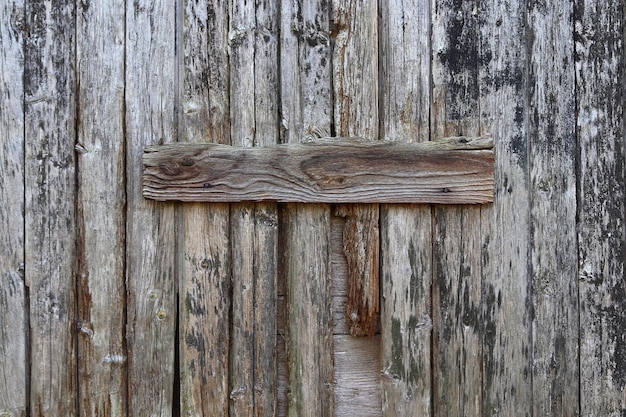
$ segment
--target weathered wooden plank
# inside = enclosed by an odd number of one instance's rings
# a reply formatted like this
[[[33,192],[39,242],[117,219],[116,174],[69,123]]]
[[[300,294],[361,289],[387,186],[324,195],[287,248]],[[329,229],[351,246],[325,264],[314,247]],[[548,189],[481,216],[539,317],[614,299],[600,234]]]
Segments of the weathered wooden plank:
[[[382,412],[384,416],[432,415],[431,360],[432,322],[431,311],[432,257],[432,226],[430,206],[396,205],[382,205],[380,227],[381,241],[381,304],[382,401]],[[429,122],[430,106],[430,8],[428,0],[398,1],[380,2],[380,42],[383,53],[381,57],[381,104],[380,113],[382,137],[402,138],[412,142],[426,142],[430,136]]]
[[[25,183],[31,185],[26,188],[25,205],[25,273],[30,303],[30,400],[30,416],[77,416],[76,313],[75,281],[76,273],[76,239],[75,216],[76,192],[74,147],[76,128],[74,63],[75,53],[74,1],[34,1],[26,3],[25,20],[28,35],[25,39],[24,72],[25,127]]]
[[[482,355],[480,310],[481,300],[481,269],[479,253],[481,235],[480,208],[436,207],[434,211],[433,284],[433,411],[435,415],[482,416],[481,385]],[[479,96],[478,73],[480,52],[479,48],[477,3],[472,1],[464,2],[446,0],[432,2],[432,88],[431,133],[437,137],[441,135],[477,135],[479,131]]]
[[[195,145],[181,144],[146,148],[144,159],[144,197],[160,200],[223,202],[270,200],[284,202],[381,202],[404,203],[488,203],[493,199],[493,154],[490,149],[492,141],[487,138],[456,138],[423,144],[406,144],[394,142],[380,142],[330,140],[250,149],[215,145]]]
[[[77,29],[76,42],[78,66],[77,85],[79,123],[76,148],[77,156],[77,236],[78,356],[78,366],[80,414],[95,416],[125,415],[127,406],[125,332],[125,310],[126,306],[124,258],[125,224],[125,193],[124,98],[124,2],[112,0],[90,4],[77,9]]]
[[[572,22],[573,6],[571,2],[558,3],[530,3],[527,12],[527,39],[533,40],[528,44],[529,96],[528,110],[529,114],[530,204],[530,269],[532,280],[532,353],[533,415],[579,415],[578,280],[576,230],[576,157],[573,34]]]
[[[277,235],[277,208],[275,204],[238,204],[231,207],[231,228],[233,296],[230,365],[231,416],[274,415],[276,406],[277,375],[275,357],[277,332],[276,325]],[[230,11],[229,51],[231,79],[237,81],[231,83],[230,93],[231,103],[231,135],[233,144],[245,147],[275,145],[279,135],[278,128],[278,11],[276,2],[234,2]]]
[[[284,286],[287,300],[286,351],[287,364],[279,366],[287,369],[288,387],[279,386],[278,412],[293,416],[332,416],[334,412],[332,397],[333,372],[330,255],[329,249],[330,219],[330,206],[320,204],[291,204],[284,207],[281,223],[281,252],[284,252],[283,265]],[[330,18],[330,2],[322,0],[309,1],[292,0],[280,2],[280,88],[281,142],[293,145],[302,139],[331,135],[332,100]],[[289,393],[287,399],[282,393]]]
[[[177,136],[175,107],[177,70],[175,15],[169,1],[138,1],[126,3],[126,98],[127,220],[126,254],[127,294],[127,327],[129,416],[168,416],[172,414],[176,317],[176,251],[170,248],[175,241],[175,208],[173,204],[160,204],[141,198],[141,181],[137,169],[140,165],[141,151],[146,145],[166,142]]]
[[[624,254],[625,194],[624,152],[625,146],[623,99],[625,77],[624,72],[624,1],[575,1],[576,113],[576,124],[579,150],[578,207],[578,225],[580,344],[580,415],[620,416],[626,414],[626,345],[623,331],[626,327],[626,294],[624,290],[625,258]]]
[[[526,41],[525,25],[526,5],[521,1],[508,2],[481,2],[478,11],[480,23],[480,121],[482,133],[492,133],[495,141],[495,184],[496,192],[494,205],[481,207],[482,248],[481,254],[483,289],[482,303],[483,397],[483,416],[531,416],[532,410],[531,347],[531,329],[532,307],[530,301],[529,246],[529,171],[527,125],[527,100]]]
[[[24,87],[23,83],[24,67],[24,1],[11,1],[0,4],[0,139],[0,162],[0,199],[3,203],[0,208],[0,280],[0,371],[0,415],[26,417],[28,408],[27,365],[27,332],[28,324],[26,291],[24,277],[24,150],[25,143],[24,130]]]
[[[198,204],[184,205],[181,209],[182,224],[181,233],[179,292],[180,401],[181,415],[208,416],[228,416],[229,394],[229,353],[231,288],[230,209],[227,204]],[[230,144],[230,125],[228,45],[228,2],[215,3],[199,0],[183,2],[182,48],[184,52],[180,70],[182,121],[179,125],[180,137],[196,142],[212,141],[226,144]]]

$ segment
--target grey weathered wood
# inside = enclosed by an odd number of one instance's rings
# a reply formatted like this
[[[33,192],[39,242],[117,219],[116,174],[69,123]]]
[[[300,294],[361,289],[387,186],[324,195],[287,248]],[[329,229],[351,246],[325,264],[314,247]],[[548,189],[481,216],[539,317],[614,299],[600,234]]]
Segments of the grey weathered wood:
[[[30,408],[30,416],[75,416],[77,412],[76,312],[76,255],[75,200],[76,194],[74,142],[76,130],[74,60],[75,25],[73,1],[59,1],[52,4],[40,2],[27,2],[24,16],[28,34],[25,38],[24,73],[25,126],[25,184],[29,184],[25,193],[25,273],[30,303],[29,308]]]
[[[433,336],[433,414],[438,415],[482,416],[481,385],[481,323],[479,319],[481,300],[481,264],[477,255],[481,237],[480,207],[435,207],[433,213]],[[440,135],[479,135],[479,100],[478,73],[480,56],[477,6],[475,2],[457,2],[445,0],[432,2],[432,87],[431,132],[436,138]]]
[[[76,216],[77,236],[78,358],[80,414],[95,416],[125,415],[127,408],[125,330],[125,313],[126,305],[124,261],[125,223],[124,71],[124,2],[110,0],[77,9],[77,33],[76,42],[78,66],[76,91],[78,96],[78,112],[80,119],[77,135],[76,153],[77,157],[77,209]]]
[[[482,311],[483,399],[483,416],[532,416],[532,407],[519,405],[532,403],[531,354],[531,328],[532,306],[529,302],[530,292],[529,265],[528,261],[530,232],[529,225],[529,167],[526,105],[527,101],[525,92],[527,87],[526,51],[519,46],[525,44],[526,4],[515,2],[484,2],[479,6],[481,47],[481,57],[493,57],[489,60],[481,58],[480,73],[480,109],[481,131],[492,133],[495,139],[494,151],[498,156],[495,162],[495,181],[496,193],[493,206],[481,208],[482,247],[481,254],[483,281]]]
[[[359,136],[372,140],[379,140],[378,85],[378,3],[373,1],[332,0],[335,38],[333,57],[334,119],[335,133],[340,136]],[[355,206],[339,206],[335,213],[347,217],[343,233],[343,250],[347,260],[347,301],[346,320],[350,326],[350,333],[355,336],[372,336],[379,311],[379,206],[375,204],[366,205],[362,204]],[[369,391],[371,395],[358,397],[351,401],[353,409],[362,405],[381,404],[380,373],[374,373],[373,377],[363,381],[347,363],[337,362],[335,369],[335,378],[344,375],[344,389],[356,389]],[[377,340],[370,338],[360,344],[369,347],[370,352],[374,352],[375,362],[380,362],[380,345]],[[352,201],[351,202],[377,202],[376,200]],[[336,390],[337,397],[342,394]]]
[[[284,404],[285,397],[279,396],[278,412],[294,416],[332,416],[334,407],[332,399],[332,384],[333,380],[331,290],[329,239],[330,229],[330,206],[321,204],[288,204],[283,211],[281,250],[285,252],[283,270],[287,315],[286,338],[288,387],[278,389],[280,393],[288,392],[288,405]],[[330,2],[318,0],[314,1],[293,0],[281,2],[280,19],[280,87],[281,143],[297,144],[302,138],[311,138],[330,135],[332,115],[330,12]]]
[[[276,373],[276,333],[277,209],[275,204],[239,204],[231,206],[231,228],[233,296],[233,322],[231,338],[230,366],[231,416],[273,415],[275,411]],[[231,82],[230,87],[231,109],[231,135],[233,144],[245,147],[274,145],[278,137],[278,79],[277,36],[278,12],[276,3],[234,2],[230,11],[229,51]]]
[[[492,141],[488,138],[451,138],[424,144],[406,144],[383,141],[375,142],[331,139],[303,144],[293,144],[249,149],[216,145],[201,145],[179,144],[148,147],[144,158],[144,197],[162,200],[220,202],[253,201],[308,202],[382,202],[405,203],[489,203],[493,197],[493,164]]]
[[[171,204],[160,204],[142,199],[140,177],[137,170],[141,163],[141,152],[146,145],[167,142],[177,137],[175,104],[177,71],[175,14],[169,1],[139,1],[126,3],[126,87],[125,91],[126,103],[127,216],[126,255],[128,374],[129,416],[170,416],[172,411],[176,317],[176,258],[171,246],[175,241],[175,206]]]
[[[533,415],[575,415],[579,414],[578,283],[576,220],[577,207],[576,196],[576,156],[573,42],[573,31],[571,26],[572,4],[534,3],[527,11],[527,39],[534,39],[529,46],[528,64],[530,89],[528,106],[529,122],[528,126],[530,169],[530,274],[532,281],[532,353]]]
[[[431,360],[432,322],[431,311],[432,257],[432,223],[430,206],[402,205],[382,205],[380,227],[381,241],[381,343],[383,416],[424,415],[432,415]],[[428,0],[414,0],[410,2],[402,1],[381,2],[380,41],[382,46],[381,67],[381,136],[399,138],[416,142],[425,142],[430,138],[429,119],[430,95],[430,9]]]
[[[0,200],[0,237],[0,318],[0,392],[0,415],[26,417],[28,408],[27,401],[28,392],[27,381],[27,333],[28,323],[26,289],[24,279],[24,150],[25,143],[24,130],[24,88],[22,76],[24,69],[24,1],[9,1],[0,5],[0,136]]]
[[[210,416],[228,416],[229,394],[229,356],[231,289],[230,209],[228,204],[188,204],[181,208],[182,225],[181,230],[179,293],[180,401],[181,415]],[[230,144],[230,114],[228,49],[228,2],[214,3],[200,0],[183,2],[182,48],[184,52],[179,70],[182,117],[179,125],[180,137],[199,142],[213,141],[226,144]]]
[[[626,326],[626,295],[624,291],[625,259],[624,255],[625,195],[624,151],[625,145],[623,98],[625,85],[624,64],[624,1],[601,2],[585,0],[575,3],[575,37],[577,118],[576,125],[579,140],[578,191],[578,271],[580,306],[580,415],[618,416],[626,414],[626,344],[623,339]]]

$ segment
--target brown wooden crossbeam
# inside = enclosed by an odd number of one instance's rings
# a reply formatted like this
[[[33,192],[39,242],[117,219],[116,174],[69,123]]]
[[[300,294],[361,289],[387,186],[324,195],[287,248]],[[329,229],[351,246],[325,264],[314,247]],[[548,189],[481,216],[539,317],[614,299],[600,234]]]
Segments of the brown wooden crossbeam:
[[[326,203],[422,203],[445,204],[480,204],[492,202],[494,195],[494,168],[493,139],[485,137],[473,138],[455,137],[420,143],[406,143],[386,141],[367,141],[356,138],[326,138],[300,144],[287,144],[270,147],[234,147],[226,145],[179,143],[146,147],[144,155],[143,194],[146,198],[162,201],[219,202],[260,201]]]

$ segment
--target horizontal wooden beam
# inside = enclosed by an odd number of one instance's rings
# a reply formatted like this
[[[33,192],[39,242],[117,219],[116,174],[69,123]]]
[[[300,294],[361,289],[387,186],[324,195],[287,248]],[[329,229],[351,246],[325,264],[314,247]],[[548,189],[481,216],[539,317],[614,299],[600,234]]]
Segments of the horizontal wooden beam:
[[[371,142],[356,138],[326,138],[307,143],[247,148],[213,144],[179,143],[147,147],[144,154],[143,195],[147,198],[162,201],[213,202],[264,201],[327,203],[422,203],[445,204],[477,204],[493,202],[494,192],[494,170],[493,139],[484,137],[478,138],[455,137],[423,143],[405,143],[386,141]]]

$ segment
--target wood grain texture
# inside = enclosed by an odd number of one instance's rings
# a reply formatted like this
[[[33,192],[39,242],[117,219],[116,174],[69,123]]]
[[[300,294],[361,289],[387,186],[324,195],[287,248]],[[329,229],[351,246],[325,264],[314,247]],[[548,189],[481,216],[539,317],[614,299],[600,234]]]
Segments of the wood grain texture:
[[[25,194],[25,276],[29,294],[30,352],[30,416],[73,416],[77,415],[76,300],[76,229],[75,225],[76,181],[74,144],[76,131],[75,85],[74,68],[75,48],[74,1],[33,1],[26,4],[25,19],[28,34],[25,39],[24,71],[25,133],[25,184],[29,184]]]
[[[378,4],[374,1],[332,0],[335,39],[333,57],[334,119],[335,134],[339,136],[359,136],[374,141],[379,139],[379,76]],[[358,336],[371,334],[379,308],[379,204],[338,207],[336,212],[346,216],[346,226],[343,232],[343,248],[348,264],[347,286],[348,292],[346,319],[351,327],[351,334]],[[372,395],[366,400],[362,397],[356,397],[352,407],[358,407],[361,400],[364,404],[380,403],[380,376],[376,375],[369,382]],[[346,379],[346,389],[364,388],[358,374]],[[375,340],[370,338],[371,351],[376,351],[379,363],[380,346]],[[336,366],[334,375],[341,375],[351,370]],[[352,200],[351,202],[378,202],[374,200],[365,201]]]
[[[432,222],[430,206],[410,205],[382,205],[380,223],[381,245],[381,309],[382,415],[387,416],[419,415],[432,416],[431,350],[432,334],[431,292],[432,278]],[[429,119],[430,111],[430,29],[431,23],[429,0],[399,1],[380,2],[380,26],[379,31],[381,50],[380,83],[381,89],[380,136],[408,142],[427,142],[430,137]]]
[[[530,376],[532,363],[531,334],[532,305],[528,256],[530,249],[530,224],[528,132],[527,98],[525,91],[529,88],[526,49],[519,46],[526,43],[525,21],[527,7],[521,2],[482,2],[478,9],[480,24],[480,133],[493,133],[496,157],[495,180],[496,193],[493,206],[481,207],[482,245],[480,249],[482,269],[482,288],[483,387],[483,416],[532,416],[532,380]]]
[[[26,289],[24,279],[24,150],[25,143],[24,128],[24,87],[23,83],[24,65],[24,42],[25,6],[23,1],[9,1],[0,5],[0,136],[2,139],[0,146],[0,190],[0,199],[3,203],[0,207],[0,278],[0,359],[0,414],[9,417],[26,417],[28,408],[27,399],[28,394],[27,379],[27,333],[28,323]]]
[[[229,394],[229,355],[231,288],[230,209],[228,204],[198,204],[184,205],[181,209],[182,224],[179,235],[180,249],[179,259],[180,265],[179,287],[180,411],[182,416],[228,416]],[[211,140],[217,143],[230,144],[230,114],[228,44],[228,2],[210,2],[200,0],[183,2],[183,17],[181,47],[183,51],[179,76],[182,114],[179,125],[180,137],[193,142],[204,142]]]
[[[481,301],[481,265],[478,257],[481,237],[480,208],[440,207],[434,208],[433,286],[433,410],[435,415],[449,415],[482,416],[481,383],[482,359],[481,322],[479,318]],[[431,129],[434,134],[479,135],[479,98],[478,75],[480,58],[477,3],[470,2],[440,1],[432,3],[432,88]]]
[[[280,249],[283,253],[283,271],[286,302],[286,364],[281,365],[287,372],[288,385],[279,387],[278,412],[291,416],[330,416],[334,415],[333,390],[333,356],[330,259],[330,206],[321,204],[287,204],[282,212]],[[280,118],[280,137],[282,143],[295,144],[301,140],[330,135],[332,118],[332,82],[331,75],[330,2],[319,0],[312,1],[292,0],[280,2]]]
[[[170,2],[160,1],[137,1],[126,3],[126,99],[127,221],[127,319],[129,416],[171,416],[173,407],[175,334],[177,313],[176,292],[176,249],[172,250],[172,244],[176,245],[176,232],[175,205],[147,201],[141,197],[141,185],[138,173],[142,149],[147,145],[167,142],[177,137],[175,101],[177,60],[175,54],[175,15]]]
[[[180,144],[146,148],[144,159],[144,196],[163,201],[171,200],[217,202],[257,201],[266,200],[284,202],[380,202],[403,203],[489,203],[493,197],[493,153],[489,150],[493,143],[487,138],[452,138],[425,144],[405,144],[394,142],[375,142],[331,139],[303,144],[294,144],[251,149],[213,145],[196,145]],[[370,274],[363,272],[362,278]]]
[[[624,340],[624,329],[626,325],[626,294],[624,290],[625,262],[625,193],[624,152],[625,146],[623,94],[626,80],[624,73],[625,58],[624,53],[624,1],[597,2],[584,0],[575,2],[576,111],[576,125],[579,150],[578,181],[578,262],[580,331],[580,415],[593,415],[617,416],[626,414],[626,344]]]
[[[276,204],[267,203],[263,204],[232,204],[231,209],[231,231],[233,295],[230,364],[230,416],[274,415],[276,407],[277,373],[275,353],[277,336],[276,322],[277,238],[278,224]],[[278,138],[278,26],[278,11],[276,2],[234,2],[230,11],[229,51],[230,61],[231,136],[233,145],[246,147],[275,145]]]
[[[124,132],[124,2],[110,0],[77,9],[77,32],[76,43],[78,63],[77,86],[79,121],[76,150],[77,154],[77,205],[78,283],[77,287],[78,305],[78,368],[80,404],[80,414],[94,416],[125,415],[127,406],[125,326],[126,307],[124,251],[125,243],[125,159]]]
[[[571,20],[573,13],[572,4],[534,3],[527,10],[528,38],[534,40],[528,44],[529,82],[533,87],[530,91],[528,107],[529,117],[530,197],[530,271],[532,282],[533,319],[532,326],[533,344],[532,349],[533,415],[579,415],[578,309],[576,212],[576,156],[573,39]]]

